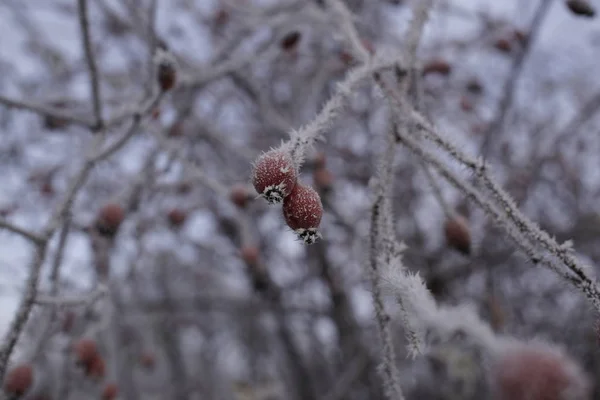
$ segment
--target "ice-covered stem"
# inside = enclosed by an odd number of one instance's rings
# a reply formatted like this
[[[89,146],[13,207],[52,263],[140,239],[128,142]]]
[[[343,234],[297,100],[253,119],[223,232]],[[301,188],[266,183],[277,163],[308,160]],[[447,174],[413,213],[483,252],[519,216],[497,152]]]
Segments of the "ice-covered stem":
[[[490,175],[487,164],[480,158],[476,159],[463,152],[448,139],[442,136],[438,131],[422,114],[415,110],[403,96],[388,86],[380,85],[391,106],[395,118],[400,121],[408,118],[412,122],[420,136],[407,135],[398,130],[398,140],[409,147],[414,152],[421,157],[428,156],[426,161],[440,173],[453,185],[478,204],[503,227],[520,248],[536,263],[542,263],[573,284],[586,295],[598,312],[600,312],[600,288],[596,280],[586,272],[586,268],[574,255],[569,243],[559,244],[536,224],[525,216],[518,208],[508,193]],[[433,143],[475,174],[475,179],[485,188],[492,200],[485,200],[484,194],[459,179],[448,169],[444,167],[436,156],[426,151],[417,141],[422,136]],[[550,261],[542,262],[542,257],[534,247],[539,245],[559,260],[567,270]]]
[[[40,241],[36,243],[34,254],[25,285],[24,293],[18,306],[15,316],[10,325],[0,347],[0,382],[4,379],[8,362],[16,344],[24,329],[34,305],[37,296],[39,279],[42,267],[47,255],[48,246],[51,238],[67,217],[74,201],[92,171],[97,164],[112,155],[123,147],[138,129],[143,117],[149,113],[152,108],[153,103],[161,98],[157,96],[148,103],[143,103],[133,116],[133,120],[129,128],[122,137],[112,144],[103,149],[105,140],[104,135],[98,134],[93,137],[83,164],[77,173],[71,180],[62,201],[58,203],[54,209],[48,222],[40,235]]]
[[[465,195],[468,199],[474,202],[496,221],[499,225],[503,227],[508,235],[513,241],[530,259],[535,264],[541,264],[547,267],[572,284],[586,295],[596,309],[600,312],[600,290],[594,279],[576,274],[570,270],[566,270],[552,260],[538,252],[535,247],[537,241],[531,239],[529,235],[507,218],[506,214],[507,210],[501,208],[490,201],[486,196],[463,179],[459,177],[446,166],[441,163],[436,155],[426,149],[415,138],[398,131],[398,140],[437,171],[446,180]]]
[[[412,11],[413,15],[412,19],[405,37],[404,51],[403,58],[407,60],[408,66],[412,69],[416,63],[417,57],[417,51],[425,25],[427,22],[429,17],[429,13],[434,4],[434,0],[421,0],[416,2]]]
[[[353,55],[362,63],[368,62],[371,58],[369,53],[362,43],[359,35],[352,21],[354,19],[352,14],[341,0],[326,0],[327,5],[338,19],[340,28],[348,44]]]
[[[315,118],[301,128],[294,130],[290,133],[290,151],[297,169],[299,170],[304,161],[306,152],[314,143],[330,126],[346,105],[347,98],[366,80],[371,77],[374,72],[391,68],[394,64],[394,60],[384,59],[377,59],[358,67],[351,71],[343,82],[338,83],[336,92],[329,100]]]
[[[372,286],[372,295],[377,325],[382,345],[382,360],[379,371],[382,377],[384,384],[384,390],[386,397],[390,400],[399,400],[404,398],[399,382],[399,372],[397,368],[392,336],[389,323],[390,317],[385,309],[383,296],[380,284],[380,272],[378,254],[381,249],[379,245],[381,233],[379,230],[379,222],[382,217],[381,212],[383,196],[378,196],[375,200],[371,212],[370,244],[369,255],[369,269]]]

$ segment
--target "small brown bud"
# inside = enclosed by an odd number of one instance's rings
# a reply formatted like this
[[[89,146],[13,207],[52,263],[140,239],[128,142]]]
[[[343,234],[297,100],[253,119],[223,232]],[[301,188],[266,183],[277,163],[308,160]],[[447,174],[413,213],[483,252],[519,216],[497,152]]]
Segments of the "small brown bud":
[[[9,371],[6,377],[3,388],[6,393],[19,397],[25,394],[29,390],[33,383],[33,369],[31,365],[27,364],[23,364],[16,367]]]
[[[190,183],[186,182],[181,182],[177,187],[177,192],[184,195],[187,194],[191,191],[192,187]]]
[[[115,203],[110,203],[102,207],[97,217],[96,224],[96,230],[103,235],[111,237],[115,235],[124,219],[125,215],[123,208],[119,205]]]
[[[350,52],[343,50],[339,52],[339,58],[341,62],[347,66],[348,66],[354,63],[356,61],[355,60],[353,56]]]
[[[588,0],[567,0],[566,4],[570,11],[575,15],[589,18],[593,18],[595,15],[595,10]]]
[[[230,17],[230,14],[226,9],[220,8],[215,15],[214,20],[215,25],[220,26],[224,25],[225,24],[229,21]]]
[[[64,333],[68,333],[72,330],[75,320],[75,314],[72,310],[68,310],[65,314],[63,318],[62,325],[62,330]]]
[[[40,186],[40,191],[44,196],[48,197],[52,197],[55,193],[54,188],[51,181],[48,179],[42,182]]]
[[[255,266],[258,264],[259,258],[259,249],[255,246],[243,246],[240,251],[240,255],[243,261],[249,266]]]
[[[159,49],[156,54],[155,59],[157,67],[157,80],[160,88],[163,92],[171,90],[175,86],[177,82],[177,69],[176,62],[172,55],[163,49]]]
[[[446,60],[440,59],[431,60],[424,65],[422,74],[425,75],[434,74],[434,73],[446,76],[450,74],[452,70],[452,66]]]
[[[371,41],[367,39],[361,39],[361,43],[370,54],[374,54],[375,52],[375,47],[372,41]]]
[[[181,227],[185,222],[187,215],[188,214],[184,211],[176,208],[171,210],[168,214],[168,218],[170,223],[173,227]]]
[[[167,136],[175,138],[176,137],[181,137],[184,133],[184,127],[182,122],[175,122],[168,130]]]
[[[153,369],[155,365],[156,361],[154,356],[152,353],[148,352],[144,352],[140,357],[140,363],[144,368],[149,369]]]
[[[230,190],[230,200],[237,206],[241,208],[247,207],[248,202],[252,199],[250,193],[248,189],[244,184],[239,183],[232,186]]]
[[[465,255],[469,255],[471,252],[471,237],[468,223],[465,218],[460,215],[456,215],[446,220],[444,228],[447,244]]]
[[[298,44],[300,40],[301,36],[300,32],[296,31],[293,31],[288,33],[281,39],[280,43],[280,47],[284,50],[289,51],[294,49]]]
[[[519,44],[524,45],[526,44],[529,39],[529,37],[527,33],[521,30],[518,30],[518,29],[513,32],[514,40],[518,42]]]
[[[499,38],[501,39],[497,39],[493,46],[498,50],[504,53],[510,53],[512,49],[512,47],[511,43],[508,39],[504,38]]]
[[[483,87],[481,83],[477,79],[473,78],[467,82],[466,87],[467,91],[470,93],[477,95],[481,94],[483,91]]]
[[[460,106],[463,111],[467,112],[471,112],[474,108],[474,106],[470,99],[466,98],[468,97],[463,96],[460,101]]]
[[[54,130],[61,129],[67,126],[68,124],[67,120],[56,116],[46,115],[43,120],[43,124],[46,129],[50,130]],[[56,101],[50,104],[53,108],[62,109],[66,108],[67,103],[63,101]]]

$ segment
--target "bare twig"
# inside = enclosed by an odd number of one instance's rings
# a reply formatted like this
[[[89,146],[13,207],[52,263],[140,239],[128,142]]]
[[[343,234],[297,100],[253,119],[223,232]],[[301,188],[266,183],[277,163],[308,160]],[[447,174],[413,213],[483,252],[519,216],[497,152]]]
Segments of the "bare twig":
[[[79,19],[82,37],[86,60],[90,74],[90,85],[92,96],[93,107],[95,118],[95,130],[99,130],[103,128],[104,123],[102,114],[101,93],[98,70],[94,52],[92,47],[88,16],[88,4],[87,0],[78,0]]]
[[[76,125],[88,128],[92,127],[93,123],[94,122],[78,117],[55,108],[22,100],[13,99],[0,95],[0,104],[12,108],[28,111],[67,122]]]
[[[494,140],[505,121],[507,113],[512,103],[514,96],[514,92],[522,71],[525,62],[530,52],[532,45],[535,40],[550,7],[552,0],[542,0],[531,23],[527,40],[519,53],[515,58],[512,65],[508,80],[503,86],[504,90],[495,117],[484,134],[484,138],[480,150],[480,154],[485,158],[490,150],[492,140]]]
[[[0,218],[0,229],[4,229],[14,233],[22,236],[29,240],[35,244],[41,243],[44,239],[44,238],[35,233],[28,230],[24,228],[19,227],[8,222]]]

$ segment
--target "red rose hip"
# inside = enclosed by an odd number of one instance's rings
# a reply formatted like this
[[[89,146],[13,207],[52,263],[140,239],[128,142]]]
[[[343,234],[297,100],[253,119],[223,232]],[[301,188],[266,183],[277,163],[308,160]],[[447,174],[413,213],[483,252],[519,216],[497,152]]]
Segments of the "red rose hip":
[[[259,195],[265,198],[269,204],[277,204],[282,202],[292,191],[296,183],[297,173],[291,155],[286,151],[282,149],[273,149],[263,154],[255,161],[252,176],[252,184]]]
[[[322,217],[323,209],[319,194],[311,187],[297,182],[290,195],[285,198],[283,205],[283,215],[288,226],[295,231],[299,239],[303,240],[305,244],[311,244],[316,242],[321,235],[318,229]]]

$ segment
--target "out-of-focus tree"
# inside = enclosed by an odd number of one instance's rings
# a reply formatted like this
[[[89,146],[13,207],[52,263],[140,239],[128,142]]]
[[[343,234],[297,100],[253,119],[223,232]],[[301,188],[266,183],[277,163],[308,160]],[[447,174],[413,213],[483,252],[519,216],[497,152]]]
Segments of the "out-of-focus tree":
[[[483,1],[435,0],[119,0],[4,0],[0,5],[0,174],[1,293],[5,302],[0,357],[4,399],[255,399],[450,399],[590,399],[600,396],[599,310],[600,216],[597,211],[600,89],[596,63],[600,50],[594,0]]]

